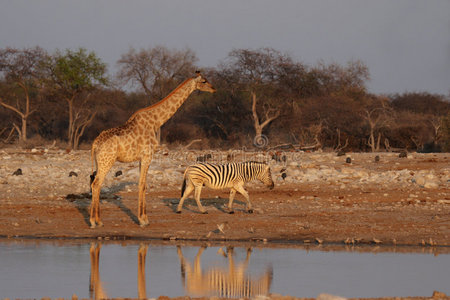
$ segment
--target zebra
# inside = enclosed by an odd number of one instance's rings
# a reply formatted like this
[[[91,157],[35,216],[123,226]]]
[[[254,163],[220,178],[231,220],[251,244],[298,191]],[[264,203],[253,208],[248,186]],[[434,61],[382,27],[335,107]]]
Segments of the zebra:
[[[235,194],[238,192],[246,198],[247,204],[246,208],[248,213],[253,213],[252,206],[247,192],[244,188],[244,183],[254,180],[259,180],[271,189],[273,189],[274,185],[271,174],[270,168],[266,163],[250,161],[241,163],[228,163],[219,165],[208,163],[199,163],[189,166],[185,171],[181,194],[181,198],[177,207],[177,213],[181,213],[184,200],[195,190],[195,199],[200,212],[206,214],[207,212],[203,207],[200,201],[201,188],[204,186],[215,189],[231,188],[228,206],[228,211],[230,214],[234,213],[232,206]]]

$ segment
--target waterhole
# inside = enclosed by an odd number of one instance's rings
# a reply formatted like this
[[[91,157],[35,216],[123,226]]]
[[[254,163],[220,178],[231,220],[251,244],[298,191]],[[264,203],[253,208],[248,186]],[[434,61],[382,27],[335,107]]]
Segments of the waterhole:
[[[168,244],[164,245],[145,242],[124,243],[100,242],[63,242],[2,240],[0,244],[0,298],[71,298],[74,294],[81,298],[156,298],[160,296],[176,297],[188,295],[193,297],[210,296],[238,298],[272,294],[290,295],[296,297],[317,297],[321,292],[347,297],[388,297],[431,296],[434,290],[450,294],[450,254],[446,253],[440,254],[432,248],[359,248],[328,247],[322,246],[307,247],[289,246],[263,247],[259,245],[209,245],[205,244],[187,245]]]

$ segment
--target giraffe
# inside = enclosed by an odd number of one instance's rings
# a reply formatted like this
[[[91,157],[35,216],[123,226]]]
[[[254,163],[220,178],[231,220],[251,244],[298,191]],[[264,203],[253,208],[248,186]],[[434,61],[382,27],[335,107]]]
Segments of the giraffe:
[[[134,113],[124,125],[102,131],[92,144],[91,153],[92,164],[96,166],[96,170],[91,177],[92,201],[90,209],[90,227],[103,226],[100,217],[99,199],[101,187],[105,177],[115,162],[128,162],[139,161],[140,176],[139,181],[138,212],[138,218],[140,226],[145,226],[149,224],[148,218],[146,212],[146,203],[145,199],[146,185],[146,178],[149,166],[153,155],[158,145],[158,141],[156,137],[156,131],[173,115],[189,96],[193,91],[198,90],[213,93],[217,90],[197,71],[195,76],[186,80],[182,83],[166,97],[157,103],[139,110]]]

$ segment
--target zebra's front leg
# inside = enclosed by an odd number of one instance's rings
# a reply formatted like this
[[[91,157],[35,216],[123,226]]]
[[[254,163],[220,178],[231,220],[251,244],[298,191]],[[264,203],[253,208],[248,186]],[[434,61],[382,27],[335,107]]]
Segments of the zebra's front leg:
[[[204,207],[202,205],[200,201],[200,197],[201,193],[202,185],[196,185],[195,188],[195,199],[199,209],[202,214],[206,214],[208,213]]]
[[[232,188],[231,189],[229,198],[228,209],[228,213],[230,214],[234,214],[234,211],[232,207],[233,201],[236,193],[236,189]]]
[[[243,187],[242,185],[239,185],[235,187],[238,192],[244,196],[247,202],[246,209],[248,213],[253,213],[253,210],[252,205],[250,201],[249,196],[247,192]]]

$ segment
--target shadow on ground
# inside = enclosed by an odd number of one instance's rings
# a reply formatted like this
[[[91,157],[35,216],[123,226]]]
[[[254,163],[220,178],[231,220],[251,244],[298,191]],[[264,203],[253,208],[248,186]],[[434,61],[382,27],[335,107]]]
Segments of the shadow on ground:
[[[100,204],[105,201],[112,204],[116,205],[137,224],[139,224],[138,217],[122,202],[122,197],[115,194],[124,190],[126,186],[128,186],[131,184],[136,184],[133,182],[122,182],[102,190],[100,196]],[[86,224],[90,227],[89,217],[90,219],[90,209],[92,194],[89,192],[78,194],[69,194],[64,198],[70,203],[74,204],[82,216]]]
[[[224,213],[228,213],[227,207],[229,198],[202,198],[201,201],[202,204],[205,209],[208,209],[208,207],[213,207],[220,211]],[[195,199],[189,198],[184,201],[182,211],[187,211],[195,213],[200,213]],[[162,200],[168,208],[169,207],[175,214],[180,200],[179,198],[166,198]],[[233,207],[235,211],[245,211],[245,202],[237,200],[233,200]]]

